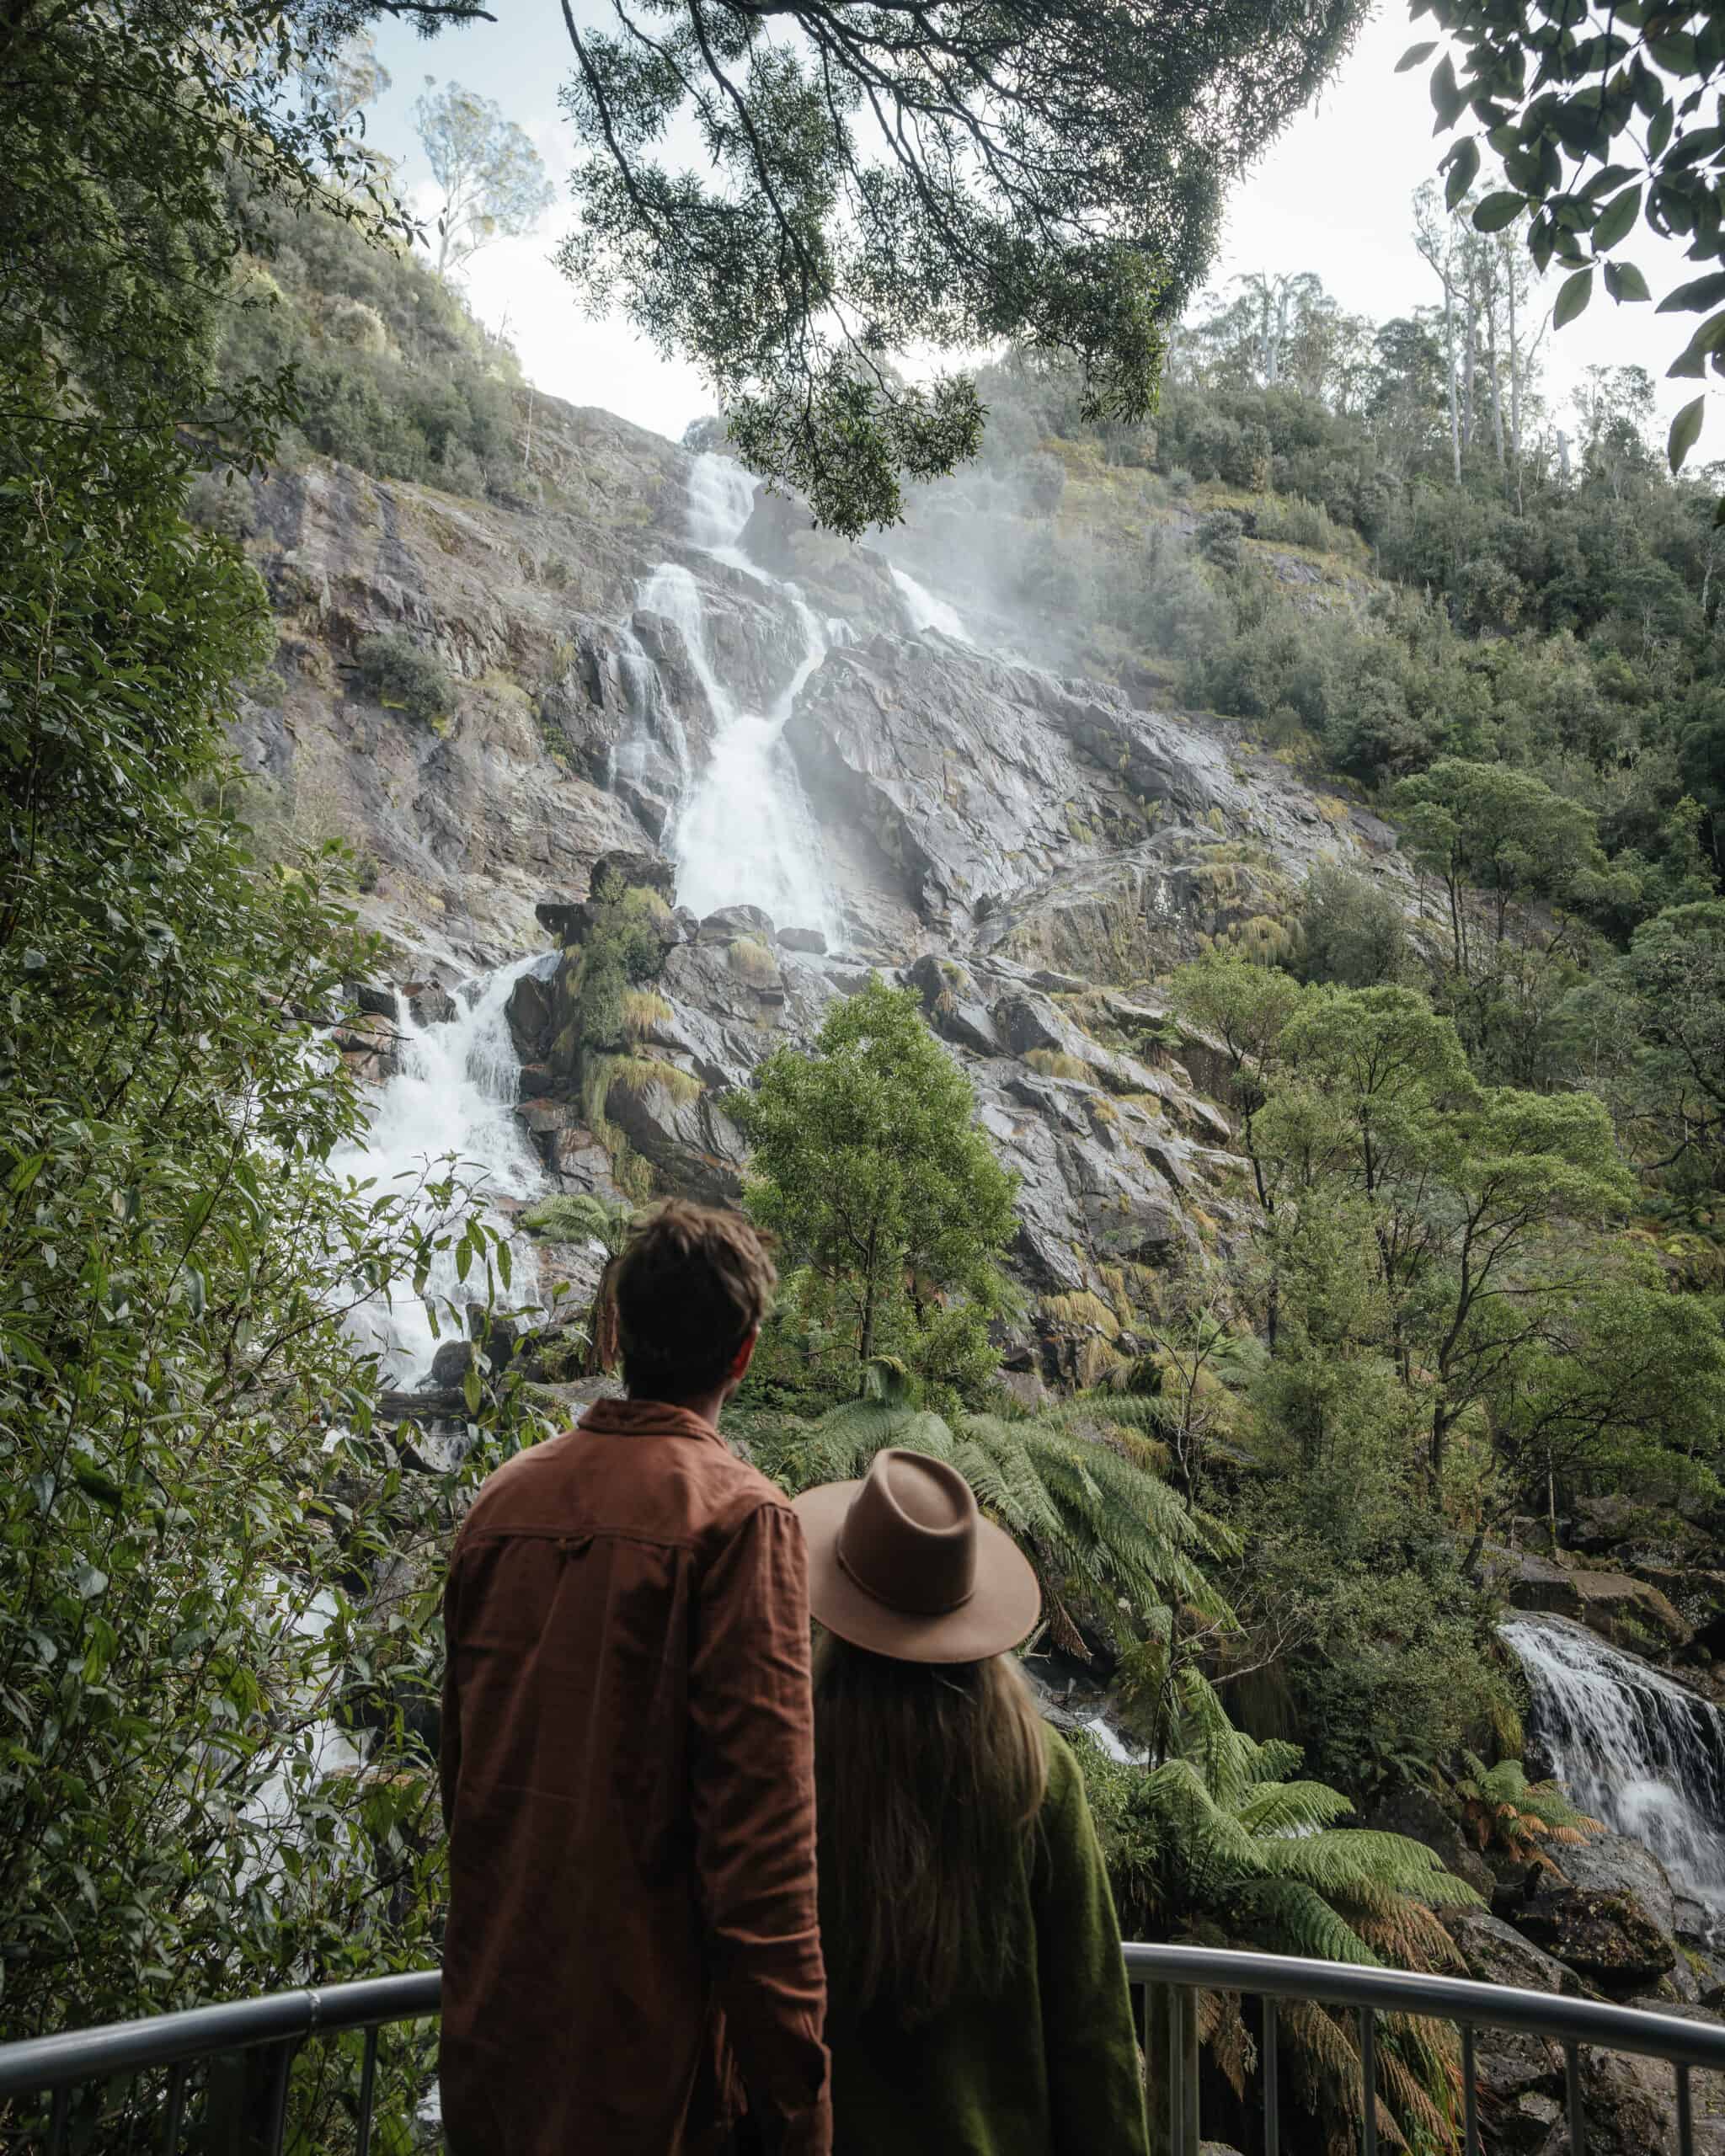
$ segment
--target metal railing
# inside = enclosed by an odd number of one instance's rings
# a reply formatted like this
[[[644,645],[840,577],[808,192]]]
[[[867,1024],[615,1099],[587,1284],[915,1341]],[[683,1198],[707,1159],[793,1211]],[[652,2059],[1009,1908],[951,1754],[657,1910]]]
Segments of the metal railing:
[[[1587,2129],[1581,2073],[1583,2047],[1660,2057],[1674,2068],[1678,2156],[1695,2156],[1691,2075],[1696,2068],[1725,2073],[1725,2030],[1642,2009],[1605,2004],[1479,1982],[1274,1955],[1129,1943],[1124,1948],[1130,1982],[1142,1988],[1146,2057],[1154,2057],[1157,2008],[1167,2014],[1166,2146],[1170,2156],[1199,2156],[1198,1995],[1200,1991],[1234,1993],[1261,2000],[1263,2018],[1258,2042],[1263,2156],[1280,2156],[1278,2002],[1294,1999],[1357,2013],[1363,2101],[1362,2156],[1377,2156],[1377,2018],[1392,2013],[1449,2023],[1459,2029],[1461,2044],[1462,2143],[1466,2156],[1481,2156],[1475,2038],[1482,2028],[1529,2033],[1562,2045],[1571,2156],[1586,2156]]]
[[[1725,2031],[1668,2015],[1476,1982],[1273,1955],[1127,1942],[1124,1951],[1129,1982],[1141,1991],[1146,2059],[1164,2057],[1166,2089],[1151,2092],[1159,2140],[1172,2156],[1199,2156],[1199,1993],[1233,1993],[1262,2002],[1258,2052],[1263,2156],[1281,2156],[1279,2002],[1293,1999],[1357,2014],[1363,2100],[1362,2156],[1377,2156],[1378,2017],[1402,2014],[1452,2024],[1461,2033],[1464,2156],[1481,2156],[1475,2038],[1487,2028],[1527,2033],[1562,2046],[1571,2156],[1586,2156],[1587,2126],[1582,2084],[1583,2048],[1660,2057],[1673,2067],[1678,2156],[1695,2156],[1691,2076],[1697,2069],[1725,2073]],[[366,2036],[350,2133],[355,2156],[369,2156],[380,2029],[437,2015],[441,1976],[430,1971],[282,1993],[0,2046],[0,2123],[19,2098],[48,2099],[44,2156],[67,2156],[74,2089],[167,2069],[167,2080],[148,2121],[162,2156],[182,2156],[190,2076],[203,2063],[203,2117],[197,2145],[203,2156],[280,2156],[291,2068],[301,2046],[315,2037],[358,2031]],[[1157,2015],[1165,2015],[1166,2048],[1158,2041]]]

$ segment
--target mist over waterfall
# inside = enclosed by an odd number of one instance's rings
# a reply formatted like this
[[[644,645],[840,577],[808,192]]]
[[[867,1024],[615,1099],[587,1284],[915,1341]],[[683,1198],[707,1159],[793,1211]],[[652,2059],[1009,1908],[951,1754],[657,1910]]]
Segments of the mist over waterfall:
[[[1532,1695],[1531,1732],[1549,1755],[1557,1775],[1583,1811],[1604,1821],[1612,1831],[1638,1839],[1658,1858],[1680,1890],[1698,1900],[1725,1926],[1725,1715],[1665,1676],[1564,1620],[1530,1616],[1513,1617],[1502,1626],[1502,1636],[1524,1665]]]
[[[333,1156],[332,1167],[339,1174],[372,1179],[378,1194],[413,1192],[446,1155],[457,1155],[456,1172],[478,1193],[481,1212],[492,1226],[508,1226],[494,1200],[531,1198],[546,1187],[542,1168],[514,1112],[519,1090],[520,1061],[505,1016],[510,993],[524,974],[548,963],[548,954],[536,953],[469,985],[453,1019],[421,1025],[398,995],[396,1068],[377,1091],[366,1140]],[[424,1300],[402,1288],[389,1303],[379,1299],[357,1308],[349,1321],[359,1339],[379,1353],[379,1373],[391,1388],[409,1387],[427,1375],[437,1344]],[[437,1255],[426,1285],[440,1308],[483,1305],[486,1291],[483,1267],[458,1279],[453,1250]],[[521,1307],[536,1299],[534,1262],[525,1250],[499,1300],[504,1307]]]

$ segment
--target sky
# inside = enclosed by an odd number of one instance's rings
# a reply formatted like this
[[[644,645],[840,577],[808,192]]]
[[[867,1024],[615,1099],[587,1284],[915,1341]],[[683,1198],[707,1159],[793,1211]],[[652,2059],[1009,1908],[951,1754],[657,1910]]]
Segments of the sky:
[[[565,184],[574,142],[557,96],[573,61],[557,0],[490,0],[499,19],[424,42],[403,26],[387,28],[378,42],[393,86],[367,115],[370,141],[403,163],[403,180],[422,214],[434,214],[438,197],[414,137],[410,107],[430,75],[491,97],[532,138],[558,187],[558,201],[533,236],[495,243],[466,265],[466,295],[483,321],[510,337],[531,382],[574,403],[598,405],[673,437],[713,403],[692,368],[663,358],[621,320],[592,321],[551,259],[569,218]],[[1411,245],[1412,194],[1434,171],[1450,138],[1434,138],[1425,66],[1397,75],[1397,60],[1429,26],[1414,26],[1394,0],[1379,8],[1337,77],[1236,188],[1212,283],[1220,290],[1236,273],[1314,270],[1343,310],[1382,320],[1439,298],[1438,282]],[[1616,307],[1599,291],[1584,315],[1546,341],[1546,396],[1561,425],[1568,400],[1590,365],[1642,364],[1655,377],[1664,419],[1697,393],[1694,382],[1667,382],[1663,372],[1688,334],[1683,318],[1656,317],[1648,305]],[[1642,266],[1656,297],[1687,274],[1680,253],[1642,231],[1622,253]],[[609,16],[601,0],[574,0],[578,20]],[[1719,454],[1720,416],[1714,409],[1701,453]]]

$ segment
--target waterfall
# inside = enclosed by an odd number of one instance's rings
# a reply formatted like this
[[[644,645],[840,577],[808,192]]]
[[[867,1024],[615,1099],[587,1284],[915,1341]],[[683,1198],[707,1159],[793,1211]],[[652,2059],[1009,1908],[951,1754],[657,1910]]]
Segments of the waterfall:
[[[485,1202],[498,1197],[526,1199],[545,1188],[542,1168],[515,1113],[521,1066],[505,1014],[510,992],[523,974],[546,963],[546,954],[536,953],[473,984],[453,1020],[421,1027],[397,998],[398,1069],[379,1090],[365,1139],[332,1156],[338,1173],[372,1181],[377,1194],[410,1192],[445,1155],[458,1155],[457,1172],[478,1191],[491,1225],[503,1225],[502,1216]],[[360,1305],[348,1321],[356,1337],[379,1353],[381,1374],[390,1387],[409,1387],[427,1374],[437,1344],[424,1301],[407,1290]],[[436,1255],[426,1288],[441,1308],[483,1305],[484,1269],[474,1268],[460,1282],[452,1249]],[[536,1299],[536,1268],[530,1250],[517,1248],[510,1289],[499,1292],[504,1306],[521,1308]]]
[[[1530,1732],[1551,1758],[1555,1772],[1581,1809],[1646,1845],[1662,1862],[1678,1888],[1725,1921],[1725,1715],[1667,1677],[1564,1620],[1525,1615],[1506,1620],[1500,1633],[1523,1664],[1531,1691]]]
[[[950,603],[936,596],[906,573],[895,566],[890,570],[893,583],[904,606],[912,632],[917,635],[932,629],[964,644],[974,646],[975,640],[969,636],[956,609]]]
[[[732,461],[709,452],[696,459],[690,479],[688,528],[694,545],[776,592],[793,613],[801,632],[804,654],[789,683],[766,712],[744,709],[711,663],[702,587],[687,567],[670,562],[656,568],[642,585],[638,603],[676,623],[713,715],[715,733],[710,760],[686,798],[670,844],[677,867],[679,899],[699,916],[732,903],[758,905],[780,926],[814,926],[836,940],[836,907],[823,872],[820,838],[782,735],[797,696],[829,648],[823,629],[794,585],[771,577],[742,554],[738,542],[753,506],[756,482]]]

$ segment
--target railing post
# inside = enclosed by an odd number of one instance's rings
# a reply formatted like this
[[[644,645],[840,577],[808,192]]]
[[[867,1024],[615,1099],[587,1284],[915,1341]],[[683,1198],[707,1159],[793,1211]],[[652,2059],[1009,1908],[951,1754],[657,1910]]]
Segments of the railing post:
[[[206,2156],[280,2156],[285,2130],[289,2076],[300,2040],[291,2039],[217,2056],[211,2063],[202,2146]]]
[[[1182,2156],[1170,2125],[1177,2115],[1176,2065],[1170,2041],[1174,1988],[1160,1983],[1146,1983],[1142,1988],[1146,2115],[1151,2156]]]

